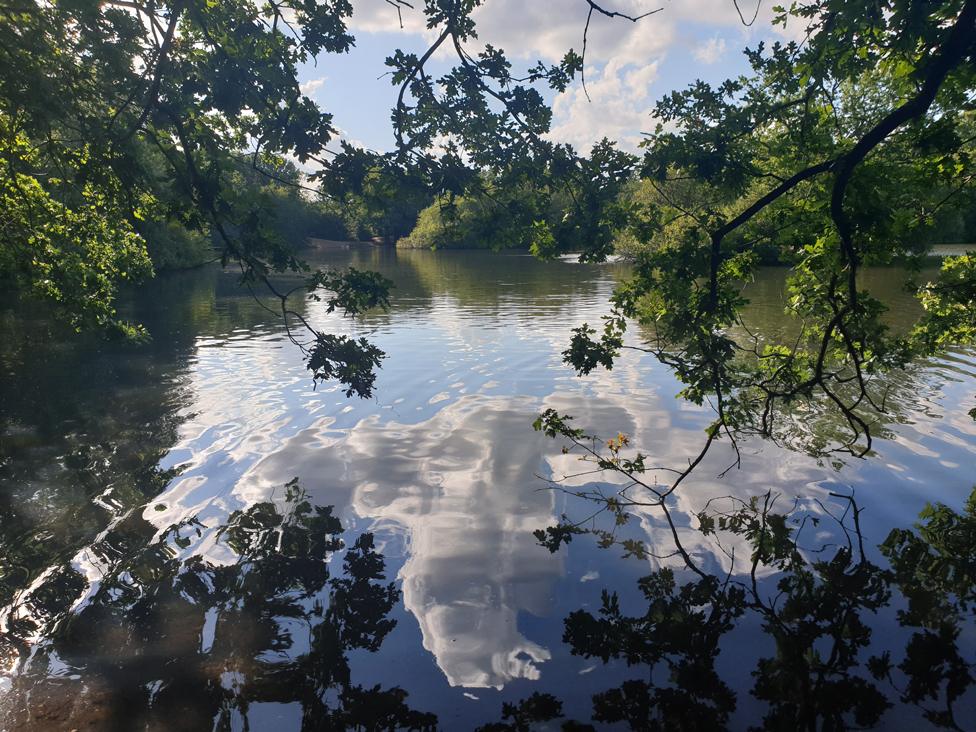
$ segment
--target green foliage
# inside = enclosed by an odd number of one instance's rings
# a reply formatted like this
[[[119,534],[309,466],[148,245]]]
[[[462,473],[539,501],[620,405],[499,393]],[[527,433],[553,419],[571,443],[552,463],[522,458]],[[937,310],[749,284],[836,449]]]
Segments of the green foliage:
[[[331,136],[330,118],[297,92],[296,66],[319,51],[345,51],[351,41],[342,21],[352,10],[345,2],[311,5],[301,2],[262,7],[229,0],[220,3],[182,2],[135,6],[26,3],[15,9],[4,9],[2,40],[6,58],[0,78],[0,100],[6,155],[11,155],[15,145],[32,145],[35,159],[19,161],[52,199],[97,192],[108,205],[105,218],[131,222],[156,199],[194,209],[185,213],[189,223],[215,217],[242,228],[247,222],[233,219],[228,188],[235,158],[246,135],[261,140],[262,154],[273,157],[290,151],[305,161]],[[287,35],[277,30],[283,12],[292,12],[301,34]],[[237,242],[220,242],[247,259],[248,252]],[[169,180],[163,186],[155,177],[163,165]]]
[[[305,245],[307,239],[314,238],[341,240],[345,238],[345,227],[339,212],[327,202],[315,200],[304,195],[293,186],[271,185],[266,188],[266,193],[270,198],[269,209],[273,218],[272,227],[281,240],[283,246],[300,251]]]
[[[443,199],[435,202],[420,212],[416,225],[409,235],[399,240],[397,246],[409,248],[440,249],[523,249],[529,247],[531,234],[524,224],[525,217],[534,215],[535,211],[514,191],[506,191],[504,202],[489,196],[475,194]]]
[[[622,189],[632,176],[636,158],[617,149],[608,139],[594,145],[588,157],[579,157],[564,149],[554,150],[552,159],[524,161],[519,166],[466,177],[460,187],[463,192],[449,191],[421,212],[413,231],[399,242],[399,246],[434,249],[443,248],[528,249],[541,259],[551,259],[563,252],[577,252],[584,261],[603,261],[612,252],[614,233],[623,223],[625,211],[617,200]]]
[[[922,521],[917,524],[914,531],[905,529],[893,529],[880,548],[891,563],[895,579],[910,603],[901,616],[908,623],[930,629],[938,629],[946,625],[955,626],[960,620],[959,611],[973,611],[976,607],[976,556],[971,549],[976,543],[976,489],[966,503],[964,513],[960,513],[942,504],[930,505],[919,515]]]
[[[6,172],[0,179],[0,273],[55,304],[75,328],[87,326],[112,327],[128,334],[140,333],[139,329],[118,319],[112,303],[120,282],[137,280],[152,273],[152,267],[144,244],[117,201],[122,194],[120,181],[88,182],[75,187],[70,180],[51,175],[37,176],[42,163],[39,151],[0,109],[0,155]],[[73,164],[84,167],[91,163],[91,150],[83,145],[68,156]]]
[[[363,398],[371,397],[376,376],[375,371],[385,354],[363,338],[356,339],[343,335],[320,333],[308,350],[307,366],[316,381],[337,380],[344,384],[346,396],[358,395]]]
[[[554,437],[558,435],[579,439],[587,437],[581,429],[569,427],[569,423],[573,418],[570,416],[561,415],[553,409],[546,409],[533,423],[533,428],[537,431],[542,431],[547,437]]]
[[[141,226],[148,254],[156,272],[192,268],[214,260],[215,252],[210,237],[201,232],[188,229],[175,221],[153,222]]]
[[[327,299],[327,312],[331,313],[338,309],[346,315],[356,315],[378,307],[386,309],[389,305],[389,292],[394,286],[392,282],[378,273],[370,271],[363,271],[350,267],[347,271],[320,270],[310,278],[307,285],[314,299],[319,300],[320,296],[313,294],[316,289],[322,287],[334,293]]]
[[[354,41],[344,25],[353,8],[346,0],[257,4],[244,0],[174,0],[170,2],[51,3],[32,0],[0,9],[0,160],[5,165],[0,187],[3,209],[0,231],[0,275],[22,289],[54,302],[74,326],[112,327],[134,336],[142,330],[118,320],[113,303],[119,286],[152,274],[147,244],[160,267],[200,263],[212,241],[224,265],[234,262],[246,284],[261,283],[280,299],[283,319],[294,315],[269,278],[272,272],[307,270],[295,253],[308,235],[337,235],[338,219],[328,206],[300,193],[306,181],[289,157],[303,164],[316,159],[335,133],[330,117],[299,91],[298,67],[318,54],[345,52]],[[373,350],[358,364],[329,369],[319,360],[313,373],[348,375],[364,388],[380,354]],[[380,302],[375,292],[365,299]]]
[[[956,216],[971,199],[973,118],[966,99],[973,79],[969,45],[974,8],[961,0],[907,12],[902,0],[850,6],[847,0],[809,0],[780,11],[776,22],[800,24],[808,40],[747,49],[752,74],[714,86],[700,82],[662,98],[654,112],[662,126],[647,141],[641,161],[603,139],[586,156],[546,138],[552,115],[538,86],[563,91],[582,68],[583,58],[571,49],[557,65],[537,64],[518,74],[500,48],[466,49],[478,34],[473,14],[480,2],[428,3],[423,11],[436,39],[424,55],[395,51],[386,61],[399,92],[392,117],[398,149],[383,156],[346,145],[325,164],[319,154],[334,135],[330,117],[299,92],[296,68],[317,54],[345,52],[354,41],[344,25],[353,8],[344,0],[312,4],[299,0],[261,5],[235,0],[85,6],[32,2],[6,10],[0,44],[7,54],[0,81],[5,150],[28,144],[39,160],[19,164],[49,200],[73,210],[86,195],[111,204],[113,222],[99,235],[105,247],[131,253],[141,245],[117,222],[126,217],[132,230],[179,226],[211,236],[226,261],[239,261],[249,282],[266,280],[269,272],[300,267],[293,244],[340,213],[353,235],[393,241],[412,229],[404,244],[426,247],[460,246],[529,247],[542,258],[576,250],[583,261],[602,261],[618,247],[638,262],[634,282],[622,292],[618,314],[646,318],[657,327],[658,353],[688,384],[689,399],[717,398],[722,426],[773,434],[774,404],[819,395],[835,403],[850,423],[849,451],[864,452],[867,423],[852,404],[870,404],[863,375],[904,364],[915,344],[891,337],[882,325],[884,305],[859,294],[859,268],[919,256],[934,237],[925,231]],[[720,334],[735,325],[742,302],[735,292],[758,262],[774,260],[794,264],[792,311],[807,325],[796,349],[764,353]],[[298,185],[285,156],[324,165],[316,176],[328,201],[309,224],[304,199],[269,186],[238,185],[246,169],[288,186]],[[99,294],[79,297],[69,307],[102,307],[93,320],[111,321],[111,305],[91,305],[114,294],[107,283],[145,274],[127,253],[121,266],[75,268],[73,279]],[[6,244],[3,269],[54,299],[72,296],[42,273],[33,277],[34,260]],[[423,69],[434,52],[453,49],[457,65],[437,78]],[[863,399],[843,399],[834,390],[852,371]],[[18,242],[32,226],[24,205],[12,205]]]
[[[611,370],[615,359],[623,345],[622,337],[623,329],[622,319],[615,317],[606,317],[604,329],[600,339],[595,341],[592,337],[597,331],[586,324],[574,329],[569,348],[563,352],[565,361],[573,366],[580,375],[586,375],[599,366]]]
[[[949,345],[973,341],[973,269],[970,256],[947,260],[940,281],[923,286],[919,296],[927,313],[911,336],[891,333],[883,320],[888,306],[863,291],[861,268],[904,261],[915,266],[939,234],[930,228],[952,209],[972,201],[974,118],[966,100],[974,78],[969,45],[976,28],[976,4],[960,1],[909,12],[897,1],[878,7],[829,1],[794,3],[779,20],[806,26],[808,42],[765,45],[746,51],[753,74],[714,86],[700,82],[662,98],[654,111],[661,125],[646,141],[640,182],[626,185],[616,202],[615,242],[634,261],[634,276],[615,294],[613,317],[625,326],[624,316],[640,320],[649,329],[650,350],[686,384],[681,396],[701,405],[708,399],[717,412],[716,428],[708,439],[756,433],[777,439],[781,413],[802,404],[807,411],[835,410],[846,424],[846,434],[826,445],[810,440],[804,447],[817,454],[839,450],[862,456],[870,450],[873,414],[883,410],[883,401],[872,390],[872,376]],[[790,263],[788,312],[796,317],[799,333],[788,343],[763,343],[741,323],[742,287],[763,260]],[[565,357],[581,373],[612,364],[622,338],[617,328],[596,336],[585,326],[577,331]]]
[[[927,352],[934,352],[941,347],[952,344],[973,342],[976,337],[976,256],[968,254],[963,256],[947,258],[943,263],[938,282],[927,284],[920,292],[920,300],[926,312],[916,329],[915,336]]]
[[[334,208],[342,218],[347,235],[354,240],[382,239],[385,243],[392,244],[412,230],[420,213],[431,201],[433,197],[428,185],[417,172],[390,164],[374,154],[354,148],[344,141],[341,152],[332,160],[328,176],[322,177],[322,194],[329,197]]]

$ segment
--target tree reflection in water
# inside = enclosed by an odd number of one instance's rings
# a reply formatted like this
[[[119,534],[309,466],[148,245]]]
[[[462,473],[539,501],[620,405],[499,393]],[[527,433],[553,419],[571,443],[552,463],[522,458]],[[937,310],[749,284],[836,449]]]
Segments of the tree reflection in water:
[[[436,717],[410,709],[403,689],[368,688],[352,683],[347,653],[356,649],[377,651],[396,622],[387,618],[400,596],[394,584],[385,582],[385,563],[367,532],[346,548],[341,538],[342,526],[331,510],[309,503],[296,479],[285,486],[284,500],[258,503],[230,515],[205,552],[182,558],[183,550],[203,538],[206,528],[193,518],[167,529],[158,540],[138,548],[136,542],[86,600],[56,620],[43,640],[24,657],[8,698],[4,728],[121,728],[212,729],[251,728],[250,709],[259,703],[298,704],[303,729],[427,729],[436,726]],[[36,622],[24,616],[12,636],[36,632]],[[341,575],[330,572],[332,554],[344,550]],[[48,594],[67,595],[60,583],[51,583]],[[44,603],[37,597],[34,610]]]
[[[638,582],[639,608],[630,595],[604,590],[599,611],[580,609],[564,619],[564,640],[575,655],[634,666],[634,678],[593,696],[591,720],[565,720],[558,697],[541,692],[502,709],[502,719],[483,730],[584,729],[615,723],[634,729],[691,730],[727,728],[743,698],[737,679],[724,678],[718,662],[736,628],[755,618],[770,642],[768,655],[758,642],[754,665],[740,667],[752,673],[751,699],[765,705],[751,722],[764,729],[843,729],[881,724],[896,702],[915,705],[932,725],[960,729],[970,723],[974,689],[973,615],[976,610],[976,490],[962,513],[941,505],[928,507],[914,529],[893,529],[877,554],[865,547],[856,501],[844,496],[845,513],[813,512],[796,504],[781,514],[771,493],[746,501],[732,497],[711,501],[699,515],[699,530],[728,560],[725,571],[710,571],[684,548],[678,532],[668,553],[624,535],[629,508],[608,499],[609,527],[563,523],[536,534],[551,552],[585,533],[640,560],[654,559],[658,567]],[[351,650],[377,651],[396,623],[389,616],[400,597],[368,532],[346,547],[333,509],[312,504],[295,479],[285,486],[283,497],[235,511],[216,531],[191,518],[146,541],[151,525],[139,517],[116,527],[110,542],[117,556],[111,570],[84,592],[85,579],[65,565],[38,587],[6,638],[21,638],[22,659],[6,701],[4,729],[265,729],[261,705],[286,703],[296,710],[292,725],[304,729],[434,729],[438,718],[410,708],[404,689],[354,684],[347,655]],[[880,633],[874,614],[893,610],[902,632]],[[619,446],[605,459],[610,470],[621,453]],[[64,610],[53,599],[81,597]],[[341,555],[342,573],[329,569]]]
[[[709,501],[698,516],[698,531],[726,560],[724,572],[711,571],[685,547],[682,532],[671,519],[666,496],[643,482],[643,457],[623,455],[627,440],[621,435],[599,448],[597,442],[552,412],[542,417],[537,428],[568,439],[599,470],[622,474],[632,479],[623,489],[604,493],[598,484],[566,491],[597,502],[610,519],[609,526],[567,521],[536,533],[540,543],[554,553],[581,533],[595,537],[604,548],[620,548],[626,556],[653,561],[658,568],[639,581],[640,611],[627,613],[617,593],[604,590],[598,613],[578,609],[565,619],[563,638],[574,654],[643,668],[634,679],[592,697],[592,721],[624,723],[633,729],[720,729],[727,726],[739,700],[730,679],[722,679],[716,663],[735,627],[756,619],[770,642],[770,654],[755,648],[755,666],[739,666],[752,676],[751,696],[765,705],[765,712],[750,720],[758,728],[781,730],[836,730],[877,725],[897,702],[916,706],[930,725],[960,730],[973,723],[976,662],[976,489],[961,513],[941,504],[926,507],[914,529],[893,529],[875,553],[866,547],[854,497],[831,494],[847,506],[839,515],[817,500],[820,512],[802,508],[798,502],[781,514],[771,493],[745,501],[734,497]],[[562,704],[555,696],[538,693],[503,710],[503,721],[483,730],[526,729],[534,723],[562,719]],[[673,548],[665,552],[624,534],[635,510],[652,507],[664,513]],[[872,616],[892,610],[897,621],[895,632],[874,632]],[[563,729],[586,726],[564,719]]]

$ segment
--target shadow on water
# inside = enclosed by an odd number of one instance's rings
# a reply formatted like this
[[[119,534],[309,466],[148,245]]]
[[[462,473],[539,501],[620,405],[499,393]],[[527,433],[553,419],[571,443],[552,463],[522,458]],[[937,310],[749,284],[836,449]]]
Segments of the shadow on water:
[[[582,608],[565,617],[563,640],[575,655],[608,663],[613,659],[625,661],[633,678],[592,696],[592,717],[584,723],[564,716],[560,696],[541,692],[505,707],[502,721],[482,728],[488,730],[524,729],[535,723],[558,721],[564,729],[579,729],[589,723],[619,723],[636,730],[692,730],[738,728],[781,730],[838,730],[875,727],[912,728],[921,723],[944,729],[972,729],[976,706],[976,488],[961,512],[940,504],[927,506],[914,527],[892,529],[883,543],[875,548],[865,542],[860,522],[861,507],[849,496],[843,513],[834,514],[823,505],[804,506],[798,501],[782,513],[776,510],[777,496],[769,493],[745,501],[729,496],[699,513],[699,532],[729,559],[727,572],[704,571],[675,535],[671,553],[620,534],[631,517],[621,509],[609,509],[613,519],[606,528],[582,528],[582,524],[566,523],[535,532],[541,544],[556,553],[575,536],[589,534],[605,549],[621,549],[624,559],[652,560],[657,569],[638,580],[636,595],[621,587],[604,588],[598,610]]]
[[[482,730],[524,730],[556,721],[562,729],[589,729],[615,722],[631,729],[724,729],[746,696],[763,703],[763,713],[750,720],[765,729],[844,729],[878,724],[893,704],[914,705],[929,724],[952,729],[965,729],[973,699],[972,620],[976,605],[976,490],[963,514],[940,505],[929,508],[914,529],[894,529],[881,547],[882,565],[864,545],[857,504],[851,499],[844,515],[829,515],[832,543],[818,528],[820,517],[799,507],[777,514],[771,494],[746,502],[732,498],[701,517],[701,531],[721,546],[743,539],[750,552],[725,574],[705,573],[691,560],[681,570],[664,565],[639,580],[636,595],[604,589],[599,609],[580,608],[563,619],[563,641],[574,655],[601,661],[624,660],[632,677],[593,696],[590,719],[564,719],[558,695],[537,692],[520,702],[503,704],[500,721],[482,726]],[[64,568],[8,629],[7,639],[21,648],[18,670],[2,704],[4,729],[340,729],[436,729],[437,716],[413,708],[405,690],[355,681],[347,655],[354,650],[378,653],[396,623],[389,617],[401,594],[386,578],[385,562],[367,531],[347,543],[331,507],[313,505],[296,479],[281,487],[275,498],[233,513],[216,529],[191,518],[162,531],[135,516],[113,528],[109,543],[119,554],[109,573],[92,582]],[[536,535],[552,553],[580,533],[594,533],[605,548],[619,547],[640,558],[647,549],[602,530],[583,531],[573,524]],[[758,657],[727,643],[739,628],[757,624],[772,641],[771,653]],[[875,615],[893,612],[901,632],[874,635]],[[719,656],[736,653],[738,670],[724,679]],[[72,606],[55,610],[49,601],[78,594]],[[753,681],[748,692],[741,690],[747,670]]]
[[[268,316],[254,301],[240,295],[230,298],[220,291],[232,287],[232,277],[215,277],[213,271],[197,271],[151,281],[130,306],[131,315],[147,325],[154,337],[148,344],[136,345],[107,341],[92,335],[73,335],[45,314],[26,307],[0,309],[0,479],[4,488],[0,493],[0,601],[6,603],[51,567],[73,561],[74,555],[165,488],[173,473],[159,468],[159,461],[178,439],[178,429],[193,398],[187,376],[199,336],[222,334],[238,328],[259,329]]]
[[[437,718],[410,709],[404,691],[352,683],[346,654],[355,649],[377,652],[395,623],[387,617],[398,599],[398,590],[385,580],[385,563],[367,532],[345,546],[341,526],[329,507],[312,506],[296,480],[284,486],[278,501],[258,503],[234,513],[213,533],[192,519],[170,527],[157,536],[153,525],[134,518],[114,528],[112,542],[121,558],[69,608],[41,620],[25,614],[13,623],[12,636],[36,634],[39,620],[47,623],[46,632],[23,658],[5,702],[5,728],[28,729],[208,729],[257,728],[282,723],[305,729],[431,729]],[[46,593],[67,597],[77,592],[78,579],[66,570],[58,580],[47,582]],[[30,609],[39,610],[45,599],[39,597]]]

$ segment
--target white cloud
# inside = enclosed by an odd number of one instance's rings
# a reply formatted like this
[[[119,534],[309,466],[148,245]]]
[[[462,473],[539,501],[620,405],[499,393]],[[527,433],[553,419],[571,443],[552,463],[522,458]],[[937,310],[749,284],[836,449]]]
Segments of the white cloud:
[[[422,3],[412,3],[415,8],[401,7],[399,16],[396,8],[385,0],[353,0],[354,11],[349,24],[353,31],[378,32],[402,32],[408,34],[426,34],[426,19],[422,11]],[[402,18],[402,29],[400,19]]]
[[[505,49],[513,56],[528,58],[539,57],[549,62],[559,60],[571,47],[581,53],[588,5],[580,0],[561,0],[527,3],[522,0],[494,0],[480,7],[474,14],[481,40]],[[616,59],[622,63],[643,62],[665,50],[673,38],[673,21],[665,11],[635,22],[619,18],[612,19],[594,13],[587,36],[587,62],[596,63]],[[615,10],[635,17],[656,9],[658,0],[619,0],[613,6]]]
[[[726,51],[726,43],[725,39],[718,37],[712,37],[692,51],[694,56],[698,61],[708,65],[713,64],[720,60]]]
[[[588,33],[587,58],[592,64],[616,59],[624,63],[642,63],[652,60],[672,46],[677,39],[676,26],[688,21],[733,29],[742,29],[747,35],[756,30],[768,31],[771,11],[764,6],[752,29],[744,29],[733,3],[725,0],[684,0],[677,4],[666,0],[614,0],[603,4],[607,9],[634,17],[656,10],[660,11],[634,22],[622,17],[609,18],[599,13],[593,13]],[[583,0],[490,0],[474,11],[479,40],[503,49],[514,58],[541,58],[548,61],[558,60],[571,48],[581,52],[584,29],[589,5]],[[396,9],[384,0],[353,0],[354,10],[350,25],[353,31],[405,33],[432,38],[436,33],[426,28],[426,19],[418,2],[413,9],[402,7],[402,29]]]
[[[478,41],[504,49],[512,58],[529,59],[540,58],[550,62],[558,60],[571,48],[581,52],[588,5],[582,0],[552,0],[528,2],[524,0],[491,0],[475,10],[473,16],[477,25]],[[599,62],[619,58],[625,61],[637,62],[664,51],[674,39],[674,21],[680,16],[689,15],[679,6],[666,5],[664,11],[635,22],[594,14],[588,33],[587,55],[588,61]],[[354,0],[354,11],[349,25],[354,32],[388,32],[420,35],[430,41],[437,33],[426,28],[426,19],[418,3],[414,9],[402,8],[403,29],[395,9],[383,0]],[[659,0],[617,0],[612,9],[635,17],[660,7]],[[692,0],[692,5],[699,5],[708,0]]]
[[[300,84],[300,89],[301,93],[307,96],[314,96],[318,89],[321,88],[327,79],[326,77],[317,78],[308,80]]]
[[[709,65],[719,63],[728,50],[728,37],[748,43],[759,37],[783,33],[772,30],[769,21],[773,11],[765,4],[760,7],[759,16],[753,26],[745,28],[733,3],[727,0],[610,0],[602,5],[611,11],[634,17],[662,9],[635,22],[621,17],[610,18],[595,12],[590,19],[586,50],[586,92],[578,82],[554,99],[551,139],[572,144],[583,152],[604,136],[617,140],[624,149],[633,149],[654,124],[649,115],[654,97],[650,89],[667,54],[680,45],[700,64]],[[589,5],[583,0],[489,0],[473,12],[479,37],[468,44],[470,53],[487,43],[504,50],[517,68],[538,59],[551,63],[559,61],[570,48],[581,53]],[[393,32],[422,37],[429,44],[437,32],[427,29],[420,3],[413,9],[402,7],[402,28],[395,8],[383,0],[353,0],[354,12],[350,25],[354,32]],[[687,30],[689,23],[709,25],[716,35],[704,42],[693,40]],[[434,59],[450,62],[454,51],[445,44]],[[753,12],[743,5],[743,12],[749,20]]]
[[[577,85],[558,95],[553,103],[554,121],[550,135],[551,139],[572,144],[581,152],[588,152],[590,147],[604,136],[616,140],[623,149],[634,150],[641,139],[640,132],[649,130],[653,125],[649,115],[650,101],[650,87],[656,77],[658,68],[657,62],[640,67],[622,68],[619,62],[611,61],[600,70],[588,67],[586,90]]]

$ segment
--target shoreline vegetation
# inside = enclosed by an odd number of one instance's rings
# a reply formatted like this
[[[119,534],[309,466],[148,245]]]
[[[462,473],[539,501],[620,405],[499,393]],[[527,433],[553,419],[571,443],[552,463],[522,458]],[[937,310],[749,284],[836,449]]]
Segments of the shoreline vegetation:
[[[551,192],[523,192],[506,198],[500,191],[487,191],[483,196],[471,195],[440,198],[418,212],[415,224],[406,235],[395,237],[395,246],[399,248],[441,250],[515,249],[526,250],[544,257],[551,252],[563,253],[585,251],[587,238],[594,234],[593,226],[580,225],[579,217],[574,215],[570,202]],[[639,230],[639,223],[651,219],[654,211],[664,205],[652,181],[641,179],[624,184],[616,195],[615,206],[627,212],[626,223],[614,226],[611,222],[597,222],[596,228],[608,227],[614,253],[629,261],[669,244],[667,230],[660,236],[648,238]],[[937,211],[927,220],[918,222],[911,233],[923,256],[943,257],[961,255],[976,242],[976,193],[965,191],[950,205]],[[772,226],[752,233],[759,241],[738,241],[739,248],[750,248],[757,253],[761,264],[789,264],[802,249],[792,231],[781,231]],[[393,237],[375,232],[373,237],[352,237],[359,240],[371,239],[373,243],[394,244]],[[736,200],[728,205],[731,210],[740,205]],[[539,238],[548,238],[550,242],[540,244]]]
[[[305,239],[303,249],[310,250],[347,249],[353,246],[366,246],[383,248],[440,251],[478,251],[515,252],[531,254],[531,246],[502,248],[476,245],[468,246],[449,245],[432,247],[415,245],[407,236],[393,243],[377,238],[364,240],[348,239],[332,239],[310,236]],[[960,256],[976,247],[976,243],[947,242],[932,244],[923,256],[935,259]],[[630,257],[618,253],[614,259],[607,261],[628,261]],[[767,263],[773,265],[786,265],[790,263],[781,261]],[[579,253],[570,251],[564,255],[574,255]]]

